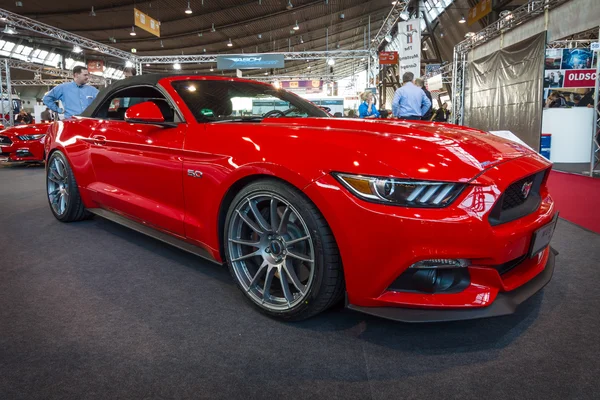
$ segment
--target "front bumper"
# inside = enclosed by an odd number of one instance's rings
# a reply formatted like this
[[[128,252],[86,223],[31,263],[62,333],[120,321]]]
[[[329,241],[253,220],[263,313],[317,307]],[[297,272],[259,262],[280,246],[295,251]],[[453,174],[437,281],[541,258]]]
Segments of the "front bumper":
[[[448,207],[439,209],[424,209],[372,204],[358,199],[328,174],[305,188],[305,193],[313,200],[328,222],[337,241],[344,268],[348,304],[350,308],[381,316],[403,314],[402,320],[418,320],[420,314],[427,314],[426,320],[452,320],[505,314],[513,312],[517,305],[548,282],[538,276],[552,275],[554,257],[548,248],[531,258],[525,256],[529,252],[533,232],[551,222],[556,213],[553,202],[544,185],[541,190],[539,207],[533,212],[515,220],[497,225],[491,225],[488,218],[492,209],[508,186],[522,178],[546,169],[549,164],[537,156],[533,155],[512,160],[488,170],[480,176]],[[472,265],[467,268],[471,279],[468,286],[456,292],[428,293],[416,290],[400,291],[391,288],[392,283],[413,264],[423,259],[469,259]],[[536,286],[532,282],[544,281],[533,291],[521,288]],[[505,272],[498,267],[513,264],[514,267]],[[470,317],[457,318],[463,312]]]
[[[554,271],[556,250],[548,248],[549,254],[544,270],[531,280],[511,292],[504,292],[497,295],[496,299],[490,306],[482,308],[458,309],[428,309],[385,307],[363,307],[350,304],[346,301],[346,308],[379,317],[396,321],[415,323],[453,321],[485,318],[513,314],[519,305],[539,291],[551,280]]]

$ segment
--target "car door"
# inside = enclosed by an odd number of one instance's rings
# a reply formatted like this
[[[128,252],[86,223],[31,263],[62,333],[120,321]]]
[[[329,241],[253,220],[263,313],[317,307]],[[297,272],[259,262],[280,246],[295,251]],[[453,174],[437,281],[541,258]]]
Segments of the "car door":
[[[182,181],[182,151],[187,126],[170,100],[160,91],[155,88],[141,87],[127,89],[108,98],[97,113],[95,126],[92,128],[90,158],[95,175],[95,182],[89,187],[93,199],[103,207],[133,218],[151,226],[180,236],[184,236],[183,221],[184,211]],[[163,126],[152,124],[127,122],[123,119],[128,106],[149,100],[155,102],[161,110],[166,121],[177,123],[173,126]]]

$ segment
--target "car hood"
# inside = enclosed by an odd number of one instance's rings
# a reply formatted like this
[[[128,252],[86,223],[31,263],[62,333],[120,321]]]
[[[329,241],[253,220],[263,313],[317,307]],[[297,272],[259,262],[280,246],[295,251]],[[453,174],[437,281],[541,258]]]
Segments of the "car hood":
[[[14,126],[1,131],[3,135],[12,136],[28,135],[39,134],[45,134],[50,126],[50,123],[37,123],[39,124],[20,125]]]
[[[394,120],[371,120],[328,118],[302,118],[286,119],[270,118],[262,121],[267,127],[271,124],[280,125],[296,130],[298,135],[309,136],[312,143],[321,145],[328,149],[337,149],[328,160],[332,170],[339,169],[335,160],[340,160],[347,166],[347,160],[342,160],[344,154],[361,157],[384,164],[399,172],[399,176],[421,179],[432,179],[446,181],[468,181],[487,169],[505,161],[534,153],[525,146],[478,130],[454,125],[425,122],[425,123]]]

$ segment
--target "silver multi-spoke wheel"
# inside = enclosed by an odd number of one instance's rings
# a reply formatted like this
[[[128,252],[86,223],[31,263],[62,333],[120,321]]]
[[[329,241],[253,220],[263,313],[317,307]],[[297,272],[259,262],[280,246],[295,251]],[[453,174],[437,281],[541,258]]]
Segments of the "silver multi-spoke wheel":
[[[278,311],[285,311],[293,308],[304,300],[313,282],[315,273],[315,251],[310,231],[300,213],[291,203],[279,195],[268,192],[257,192],[241,200],[235,207],[229,222],[227,250],[232,269],[242,288],[256,304],[269,310]]]
[[[50,204],[54,212],[59,216],[65,214],[70,201],[69,196],[69,177],[64,162],[60,158],[56,157],[51,160],[48,166],[47,179],[47,191]]]

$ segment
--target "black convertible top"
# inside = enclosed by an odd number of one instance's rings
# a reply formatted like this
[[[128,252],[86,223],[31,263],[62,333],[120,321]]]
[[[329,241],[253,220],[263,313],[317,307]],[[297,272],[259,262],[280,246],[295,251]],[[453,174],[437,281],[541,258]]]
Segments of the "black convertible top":
[[[156,86],[159,80],[169,77],[187,75],[189,74],[183,74],[165,73],[163,74],[145,74],[131,77],[117,81],[108,86],[100,91],[92,103],[80,115],[84,117],[91,117],[94,111],[104,100],[109,95],[114,92],[131,86],[146,85]]]

